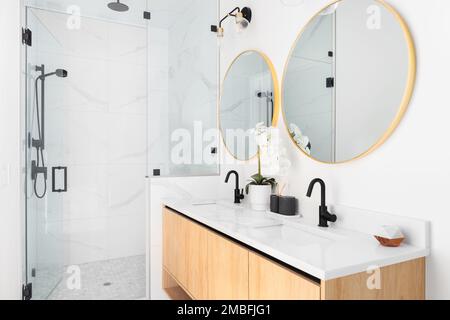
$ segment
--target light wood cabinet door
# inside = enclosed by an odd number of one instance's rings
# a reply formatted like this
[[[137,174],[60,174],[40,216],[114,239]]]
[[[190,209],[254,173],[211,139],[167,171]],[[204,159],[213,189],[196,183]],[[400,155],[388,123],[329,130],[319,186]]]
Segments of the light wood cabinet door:
[[[208,232],[208,300],[248,300],[248,250],[212,232]]]
[[[320,285],[288,269],[254,253],[250,252],[249,257],[249,300],[320,300]]]
[[[186,233],[187,232],[186,223],[181,216],[166,208],[163,211],[163,264],[165,268],[182,286],[187,287],[187,255],[186,240],[188,237]]]
[[[184,223],[185,223],[187,229],[186,232],[187,237],[186,240],[186,255],[187,253],[186,261],[187,281],[187,285],[186,287],[192,297],[198,300],[205,300],[208,298],[207,293],[207,238],[208,232],[206,229],[199,225],[186,219]]]
[[[425,282],[426,266],[425,258],[418,259],[409,261],[372,270],[372,272],[364,272],[332,280],[322,281],[321,296],[323,300],[424,300],[426,286]]]

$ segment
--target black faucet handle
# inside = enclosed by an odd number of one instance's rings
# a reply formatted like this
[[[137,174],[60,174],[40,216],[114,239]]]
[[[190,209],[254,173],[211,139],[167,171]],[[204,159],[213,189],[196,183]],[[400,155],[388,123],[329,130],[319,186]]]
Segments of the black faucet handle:
[[[333,223],[337,221],[337,217],[335,214],[331,214],[328,210],[326,206],[321,206],[319,210],[320,211],[319,216],[319,227],[323,227],[327,228],[328,226],[328,222],[332,222]]]
[[[245,197],[245,194],[244,189],[241,189],[240,193],[240,197],[242,201]]]

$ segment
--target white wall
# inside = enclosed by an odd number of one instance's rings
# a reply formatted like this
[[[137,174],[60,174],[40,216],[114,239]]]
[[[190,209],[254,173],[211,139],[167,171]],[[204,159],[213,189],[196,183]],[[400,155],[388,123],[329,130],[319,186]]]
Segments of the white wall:
[[[13,0],[3,0],[0,12],[0,71],[2,75],[0,79],[0,200],[0,299],[20,299],[22,275],[21,270],[21,255],[22,251],[21,240],[21,199],[20,180],[21,176],[20,137],[20,122],[21,116],[20,109],[20,64],[21,52],[20,33],[21,1]]]
[[[450,276],[448,272],[450,265],[450,239],[448,229],[450,225],[450,211],[446,202],[450,188],[450,150],[447,137],[450,137],[450,127],[447,122],[450,117],[447,79],[450,62],[448,58],[450,29],[450,21],[446,18],[450,8],[450,2],[439,0],[391,0],[387,1],[397,8],[409,24],[416,43],[418,56],[418,76],[414,96],[406,116],[392,137],[379,149],[364,159],[341,165],[323,165],[307,158],[293,144],[289,149],[289,156],[293,163],[289,176],[291,193],[297,196],[304,196],[310,181],[316,177],[324,178],[328,186],[328,198],[330,203],[430,220],[432,224],[432,255],[428,258],[427,287],[428,299],[450,299]],[[283,73],[285,63],[291,46],[300,30],[313,15],[327,4],[329,0],[294,0],[272,1],[244,0],[221,0],[221,10],[224,15],[235,6],[250,6],[254,11],[254,20],[247,31],[238,36],[231,25],[225,24],[226,35],[222,43],[222,71],[226,68],[233,58],[242,51],[250,48],[261,49],[271,58],[280,78]],[[239,172],[252,174],[255,167],[237,166]],[[279,126],[287,140],[284,124],[281,120]],[[223,187],[223,195],[228,195],[232,187]]]

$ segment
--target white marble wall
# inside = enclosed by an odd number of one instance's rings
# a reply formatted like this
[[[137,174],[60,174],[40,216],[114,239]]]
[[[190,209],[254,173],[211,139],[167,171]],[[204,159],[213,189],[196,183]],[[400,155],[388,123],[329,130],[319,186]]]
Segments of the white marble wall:
[[[160,169],[162,175],[168,175],[170,172],[170,154],[169,107],[169,84],[168,77],[169,55],[169,31],[164,27],[156,26],[152,21],[149,25],[148,34],[149,55],[148,64],[148,120],[149,124],[148,139],[148,154],[150,174],[152,174],[153,169]]]
[[[198,121],[202,123],[203,130],[217,127],[217,119],[216,112],[218,89],[218,53],[217,40],[215,34],[210,32],[210,25],[217,24],[218,16],[218,1],[193,0],[177,18],[169,28],[169,117],[170,121],[169,128],[170,132],[182,128],[188,129],[194,139],[194,122]],[[182,166],[172,164],[170,170],[172,175],[186,176],[218,174],[218,167],[214,165],[207,165],[203,163],[194,163]],[[208,145],[209,141],[203,142],[203,149]],[[194,143],[191,150],[194,155]]]
[[[42,216],[41,223],[45,226],[51,224],[62,224],[62,239],[64,246],[65,264],[79,264],[87,262],[143,254],[145,250],[145,197],[147,109],[147,28],[105,22],[93,19],[83,18],[79,29],[71,30],[66,27],[68,15],[33,9],[33,13],[40,24],[40,28],[47,30],[48,37],[39,37],[39,28],[35,31],[37,62],[46,64],[47,70],[63,68],[68,70],[69,75],[67,79],[49,78],[47,82],[47,124],[46,129],[48,166],[67,166],[69,193],[61,195],[49,193],[46,210],[47,216]],[[48,220],[48,213],[53,218]]]

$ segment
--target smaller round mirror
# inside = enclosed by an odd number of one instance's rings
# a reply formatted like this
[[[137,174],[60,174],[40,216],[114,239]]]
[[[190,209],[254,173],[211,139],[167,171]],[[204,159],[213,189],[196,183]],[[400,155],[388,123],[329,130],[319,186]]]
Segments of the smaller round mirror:
[[[279,110],[279,91],[277,78],[272,64],[268,57],[261,53],[256,51],[246,51],[241,54],[235,59],[226,73],[222,88],[222,93],[219,114],[219,119],[222,136],[226,148],[234,158],[244,161],[253,158],[257,153],[257,148],[252,130],[256,127],[257,124],[263,123],[268,127],[277,125]]]

